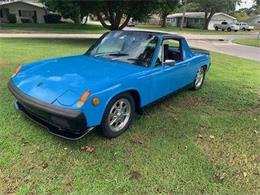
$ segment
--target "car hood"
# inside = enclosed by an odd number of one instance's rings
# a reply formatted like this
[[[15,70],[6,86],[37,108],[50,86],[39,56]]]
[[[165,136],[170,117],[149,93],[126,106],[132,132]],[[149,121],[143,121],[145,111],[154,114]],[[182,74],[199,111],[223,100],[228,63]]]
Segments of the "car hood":
[[[54,103],[58,98],[61,99],[60,103],[66,105],[70,105],[74,103],[78,100],[84,91],[89,90],[94,91],[98,89],[101,89],[112,84],[121,78],[140,71],[145,68],[129,64],[121,63],[117,61],[111,61],[100,58],[96,58],[85,55],[80,56],[75,56],[44,60],[23,66],[21,70],[12,80],[17,87],[25,93],[39,100],[49,103]]]

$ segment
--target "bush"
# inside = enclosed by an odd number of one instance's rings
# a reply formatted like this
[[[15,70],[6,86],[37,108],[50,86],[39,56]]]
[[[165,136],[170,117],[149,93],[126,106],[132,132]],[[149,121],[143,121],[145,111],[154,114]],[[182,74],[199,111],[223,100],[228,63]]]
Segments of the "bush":
[[[9,14],[8,17],[7,17],[9,22],[12,23],[17,23],[17,19],[15,14]]]
[[[44,16],[45,23],[60,23],[61,17],[60,15],[56,14],[48,14]]]
[[[22,23],[32,23],[32,20],[31,19],[23,18],[21,20]]]

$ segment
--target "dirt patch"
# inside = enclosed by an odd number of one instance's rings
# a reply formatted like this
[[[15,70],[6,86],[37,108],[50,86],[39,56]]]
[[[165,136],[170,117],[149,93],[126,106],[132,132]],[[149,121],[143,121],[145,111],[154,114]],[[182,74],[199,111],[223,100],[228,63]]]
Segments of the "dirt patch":
[[[190,108],[198,105],[208,105],[212,103],[212,100],[209,98],[202,98],[191,96],[184,96],[180,98],[179,98],[176,104],[176,107],[186,108]]]
[[[130,139],[131,143],[136,144],[141,144],[139,145],[143,144],[143,141],[139,138],[135,138],[137,137],[133,138]]]
[[[141,178],[142,176],[142,174],[140,172],[136,171],[131,171],[129,175],[129,178],[132,180],[137,180]]]

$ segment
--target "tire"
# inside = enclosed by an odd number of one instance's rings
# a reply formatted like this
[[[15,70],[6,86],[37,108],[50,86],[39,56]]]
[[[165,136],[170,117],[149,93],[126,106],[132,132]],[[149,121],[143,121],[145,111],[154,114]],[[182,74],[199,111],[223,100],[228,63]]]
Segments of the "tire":
[[[215,29],[215,31],[218,31],[218,26],[216,26]]]
[[[102,120],[101,129],[103,136],[107,137],[108,138],[114,138],[120,135],[128,129],[130,125],[134,115],[135,111],[135,101],[131,94],[129,93],[123,93],[116,96],[109,102],[107,106]]]
[[[220,29],[223,31],[224,31],[224,29]]]
[[[246,31],[246,29],[244,28],[241,29],[244,31]]]
[[[235,30],[235,32],[238,32],[238,30]]]
[[[230,32],[231,32],[231,28],[227,28],[227,31]]]
[[[190,89],[193,90],[199,90],[202,86],[204,82],[205,78],[206,70],[207,69],[203,66],[199,68],[196,74],[196,76],[194,80]]]

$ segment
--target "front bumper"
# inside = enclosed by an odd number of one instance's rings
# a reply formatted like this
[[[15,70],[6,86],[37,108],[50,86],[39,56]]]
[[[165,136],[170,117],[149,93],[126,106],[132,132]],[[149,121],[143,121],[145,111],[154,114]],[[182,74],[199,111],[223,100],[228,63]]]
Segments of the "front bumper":
[[[16,98],[15,106],[17,110],[21,111],[25,114],[31,119],[47,128],[49,132],[56,135],[67,139],[74,140],[79,139],[88,133],[88,132],[94,128],[87,128],[87,122],[84,115],[82,111],[76,110],[72,110],[61,108],[57,106],[46,103],[33,98],[24,93],[14,85],[11,79],[8,84],[9,89]]]

